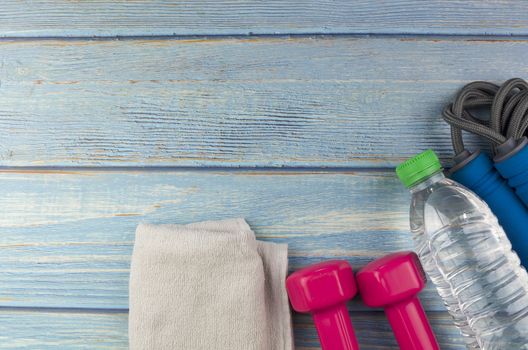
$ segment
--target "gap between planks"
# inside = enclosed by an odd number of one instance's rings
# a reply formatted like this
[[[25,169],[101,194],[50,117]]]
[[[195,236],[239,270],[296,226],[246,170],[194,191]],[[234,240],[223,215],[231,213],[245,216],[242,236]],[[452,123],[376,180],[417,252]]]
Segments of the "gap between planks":
[[[260,166],[252,167],[244,166],[240,167],[218,166],[99,166],[6,166],[0,166],[0,174],[18,173],[25,174],[73,174],[78,175],[84,173],[128,172],[135,173],[162,172],[180,172],[221,173],[229,173],[256,174],[260,175],[271,174],[275,175],[286,174],[325,174],[323,173],[342,174],[379,173],[385,173],[394,171],[394,167],[350,167],[346,166],[342,167],[338,167],[334,166],[330,167],[276,166]]]
[[[36,307],[28,306],[0,306],[0,312],[27,313],[29,312],[34,313],[46,313],[69,314],[128,314],[129,310],[128,308],[90,308],[68,307],[50,307],[34,306]],[[375,314],[380,315],[385,314],[383,310],[379,308],[366,309],[360,310],[348,309],[349,314]],[[427,314],[435,315],[446,315],[446,311],[436,310],[426,310]],[[298,313],[292,312],[292,316]]]
[[[275,34],[271,33],[261,34],[218,34],[196,35],[122,35],[100,36],[32,36],[24,37],[10,36],[0,37],[0,42],[60,41],[135,41],[137,40],[146,41],[150,40],[155,41],[172,40],[176,41],[180,40],[185,41],[208,41],[232,39],[248,40],[285,39],[300,39],[311,38],[315,39],[334,38],[380,39],[393,39],[405,41],[421,40],[424,41],[482,41],[486,42],[501,41],[528,41],[528,35],[489,34],[485,35],[479,34],[447,34],[425,33],[329,33],[314,32],[299,34],[291,33]]]

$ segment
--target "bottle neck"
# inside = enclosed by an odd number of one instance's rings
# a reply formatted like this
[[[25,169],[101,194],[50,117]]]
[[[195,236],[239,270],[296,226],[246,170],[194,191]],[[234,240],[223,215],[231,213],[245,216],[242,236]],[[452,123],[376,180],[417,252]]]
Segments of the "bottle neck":
[[[435,173],[430,176],[425,178],[419,182],[410,187],[409,189],[411,193],[415,193],[429,187],[435,183],[440,181],[444,179],[445,177],[443,170],[439,170],[439,171]]]

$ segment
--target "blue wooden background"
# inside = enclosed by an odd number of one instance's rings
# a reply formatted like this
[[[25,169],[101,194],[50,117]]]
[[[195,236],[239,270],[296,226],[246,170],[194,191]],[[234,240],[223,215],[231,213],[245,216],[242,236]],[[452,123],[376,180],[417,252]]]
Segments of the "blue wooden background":
[[[228,0],[113,0],[2,0],[0,12],[0,348],[23,349],[126,348],[129,263],[135,226],[140,222],[177,223],[245,216],[260,239],[290,243],[291,269],[333,257],[348,259],[356,268],[390,251],[412,248],[407,219],[409,196],[393,175],[393,167],[403,159],[432,146],[446,163],[451,154],[449,131],[440,118],[441,108],[464,83],[480,79],[500,82],[513,76],[527,77],[528,2],[520,1],[425,1],[272,0],[264,1]],[[396,344],[382,311],[365,308],[357,299],[349,307],[363,349],[396,349]],[[465,348],[431,285],[421,296],[443,349]],[[298,349],[319,349],[316,334],[308,316],[295,316],[295,338]]]

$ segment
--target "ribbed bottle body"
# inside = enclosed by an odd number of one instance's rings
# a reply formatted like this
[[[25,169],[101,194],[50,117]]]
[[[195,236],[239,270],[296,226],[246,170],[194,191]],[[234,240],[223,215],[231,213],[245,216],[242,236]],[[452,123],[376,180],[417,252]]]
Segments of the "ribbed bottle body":
[[[441,173],[415,187],[412,191],[412,199],[410,211],[410,226],[416,251],[425,270],[429,278],[434,284],[446,307],[460,331],[463,336],[468,349],[473,350],[480,349],[474,333],[469,326],[468,318],[462,313],[458,301],[454,296],[450,286],[440,271],[432,256],[428,238],[425,233],[424,214],[425,204],[429,196],[438,186],[438,181],[445,179]]]
[[[431,269],[439,272],[459,307],[458,311],[466,318],[470,331],[475,337],[480,347],[485,350],[506,349],[528,349],[528,275],[521,265],[518,257],[513,251],[510,243],[495,217],[487,205],[473,193],[455,182],[445,179],[435,183],[424,203],[424,234],[429,245]]]

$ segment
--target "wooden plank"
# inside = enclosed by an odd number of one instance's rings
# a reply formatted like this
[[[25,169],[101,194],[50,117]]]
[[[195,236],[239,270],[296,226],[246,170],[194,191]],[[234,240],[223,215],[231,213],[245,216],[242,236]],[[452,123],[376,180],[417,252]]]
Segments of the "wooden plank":
[[[115,171],[111,172],[52,172],[46,173],[4,172],[0,177],[3,191],[0,202],[0,306],[98,308],[128,308],[128,275],[135,228],[139,222],[164,223],[184,223],[233,217],[245,217],[261,239],[289,244],[290,268],[295,269],[308,264],[331,258],[348,259],[356,269],[375,258],[392,251],[412,249],[411,235],[408,231],[408,217],[409,195],[391,172],[330,173],[203,172],[128,172]],[[445,310],[433,287],[429,286],[422,297],[427,310]],[[352,305],[352,310],[364,309],[357,298]]]
[[[257,34],[349,33],[413,33],[526,35],[528,31],[528,7],[525,2],[509,0],[505,1],[460,1],[438,0],[431,1],[405,0],[386,2],[375,2],[366,0],[354,1],[341,0],[333,1],[270,0],[265,2],[257,1],[201,0],[197,1],[143,0],[128,1],[96,0],[87,1],[45,0],[26,2],[15,0],[3,0],[0,15],[0,36],[85,36],[148,35]]]
[[[424,149],[432,147],[445,159],[452,155],[448,126],[439,118],[443,107],[463,84],[477,79],[499,81],[528,74],[524,58],[528,52],[528,41],[365,39],[335,37],[329,38],[191,40],[55,41],[0,42],[0,166],[53,165],[126,166],[275,166],[390,167]]]
[[[50,312],[7,310],[0,310],[0,349],[40,349],[44,350],[51,349],[127,349],[128,345],[127,332],[127,313],[106,313],[88,312],[84,313],[55,311]]]
[[[7,310],[0,312],[0,349],[76,349],[80,348],[87,349],[127,349],[127,313],[102,313],[94,312],[86,313],[78,312],[74,313],[57,311],[49,312]],[[356,312],[351,315],[358,339],[362,349],[395,349],[397,345],[389,325],[384,316],[381,312]],[[446,313],[429,313],[429,317],[442,349],[447,350],[461,350],[465,349],[459,334]],[[294,321],[294,328],[296,349],[320,349],[317,335],[309,316],[295,316]]]

